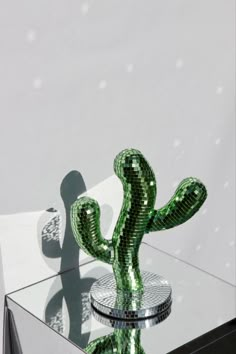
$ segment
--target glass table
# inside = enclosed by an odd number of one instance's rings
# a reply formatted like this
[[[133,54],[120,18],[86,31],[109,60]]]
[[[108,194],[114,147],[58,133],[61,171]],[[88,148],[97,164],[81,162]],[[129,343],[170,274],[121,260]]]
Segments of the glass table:
[[[144,353],[149,354],[165,354],[229,321],[235,317],[236,288],[228,283],[152,247],[144,243],[140,247],[140,257],[141,269],[161,275],[169,281],[172,287],[173,300],[170,315],[161,322],[141,330],[135,329],[131,337],[139,341]],[[86,347],[93,341],[118,331],[105,323],[94,317],[90,307],[89,293],[91,286],[96,279],[112,271],[110,266],[98,261],[88,258],[87,262],[79,267],[75,268],[12,293],[7,296],[7,304],[14,317],[14,312],[18,306],[30,316],[32,316],[68,341],[80,352],[86,352]],[[124,337],[132,330],[123,329]],[[16,330],[21,326],[21,321],[17,321]],[[129,354],[127,350],[123,353]],[[116,345],[121,345],[121,341]]]

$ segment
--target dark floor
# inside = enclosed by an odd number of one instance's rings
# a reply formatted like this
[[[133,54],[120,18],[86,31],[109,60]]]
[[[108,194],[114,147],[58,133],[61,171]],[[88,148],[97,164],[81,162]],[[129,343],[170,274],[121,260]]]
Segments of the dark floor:
[[[168,353],[169,354],[191,354],[195,353],[204,354],[236,354],[236,318],[211,331],[182,346],[175,350]]]

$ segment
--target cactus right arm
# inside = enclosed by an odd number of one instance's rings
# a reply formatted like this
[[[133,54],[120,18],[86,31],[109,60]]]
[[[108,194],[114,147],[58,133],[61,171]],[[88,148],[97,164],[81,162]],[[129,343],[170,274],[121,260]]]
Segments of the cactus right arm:
[[[168,203],[163,207],[161,209],[155,210],[153,212],[147,226],[146,232],[154,231],[158,231],[168,229],[174,227],[183,223],[190,219],[199,209],[207,198],[207,192],[206,188],[200,180],[190,177],[183,180],[179,185],[174,195]]]
[[[73,232],[75,239],[82,250],[84,250],[88,255],[92,256],[98,260],[111,264],[112,262],[112,250],[113,250],[111,241],[105,240],[101,234],[100,227],[100,209],[98,203],[94,200],[88,197],[81,197],[72,204],[71,211],[71,223]]]

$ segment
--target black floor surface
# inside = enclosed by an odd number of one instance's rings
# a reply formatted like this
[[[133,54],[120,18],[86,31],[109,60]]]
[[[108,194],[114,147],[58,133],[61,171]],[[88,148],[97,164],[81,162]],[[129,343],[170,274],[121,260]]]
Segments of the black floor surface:
[[[236,354],[236,318],[203,335],[168,353],[169,354],[229,354]]]

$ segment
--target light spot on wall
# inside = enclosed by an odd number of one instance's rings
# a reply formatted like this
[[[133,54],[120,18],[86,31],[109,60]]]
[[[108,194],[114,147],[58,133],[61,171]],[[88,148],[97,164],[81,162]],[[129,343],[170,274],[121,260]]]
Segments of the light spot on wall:
[[[223,184],[224,189],[228,188],[229,186],[229,181],[225,181],[224,186]]]
[[[32,29],[31,29],[27,32],[26,36],[26,40],[30,43],[33,43],[36,39],[36,31]]]
[[[84,2],[81,6],[81,11],[82,15],[85,15],[83,16],[87,15],[87,14],[89,10],[89,4],[86,2]]]
[[[183,68],[184,64],[183,60],[180,58],[179,57],[176,61],[176,68],[179,70]]]
[[[181,249],[176,249],[174,253],[176,254],[174,255],[179,255],[181,253]]]
[[[43,83],[41,78],[39,77],[38,77],[34,79],[33,82],[33,88],[36,89],[41,89],[42,87],[42,83]]]
[[[215,233],[218,233],[220,229],[217,225],[214,230]]]
[[[222,86],[217,86],[216,90],[216,94],[219,95],[221,95],[223,93],[224,87]]]
[[[217,138],[215,141],[215,144],[218,145],[221,143],[221,138]]]
[[[235,241],[233,240],[232,239],[229,243],[229,246],[232,247],[235,245]]]
[[[225,264],[225,268],[230,268],[231,265],[230,262],[226,262]]]
[[[127,64],[126,66],[126,70],[128,73],[132,73],[134,69],[134,68],[133,64]]]
[[[99,83],[99,89],[103,90],[104,89],[107,87],[107,81],[105,80],[101,80]]]
[[[176,148],[180,146],[181,144],[181,140],[179,139],[175,139],[173,143],[173,147]]]
[[[197,252],[201,250],[202,247],[201,244],[198,244],[195,249]]]

